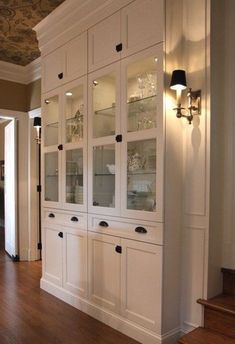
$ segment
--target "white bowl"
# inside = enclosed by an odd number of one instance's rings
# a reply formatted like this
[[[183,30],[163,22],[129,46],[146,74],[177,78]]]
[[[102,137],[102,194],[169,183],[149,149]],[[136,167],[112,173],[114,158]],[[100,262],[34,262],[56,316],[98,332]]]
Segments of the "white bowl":
[[[115,165],[113,164],[108,164],[106,165],[108,170],[111,174],[115,174]]]

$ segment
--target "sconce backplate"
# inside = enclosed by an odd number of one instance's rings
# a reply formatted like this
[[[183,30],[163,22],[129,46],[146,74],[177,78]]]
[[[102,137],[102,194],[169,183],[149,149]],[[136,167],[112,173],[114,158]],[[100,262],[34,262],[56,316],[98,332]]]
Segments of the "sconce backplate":
[[[199,116],[201,113],[201,90],[197,90],[195,91],[191,91],[192,106],[192,110],[196,112]]]

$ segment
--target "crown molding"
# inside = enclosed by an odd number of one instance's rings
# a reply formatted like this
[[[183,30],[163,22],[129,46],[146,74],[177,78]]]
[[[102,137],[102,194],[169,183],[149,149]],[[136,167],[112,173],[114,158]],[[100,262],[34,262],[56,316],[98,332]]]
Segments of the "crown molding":
[[[36,80],[41,78],[41,59],[39,56],[39,58],[35,60],[29,64],[25,66],[21,66],[6,62],[2,61],[0,61],[0,79],[23,84],[28,84]]]
[[[33,28],[36,32],[40,50],[42,56],[46,55],[66,43],[91,27],[100,21],[134,1],[135,0],[66,0]]]
[[[39,108],[37,108],[29,111],[28,114],[29,118],[41,117],[41,107]]]

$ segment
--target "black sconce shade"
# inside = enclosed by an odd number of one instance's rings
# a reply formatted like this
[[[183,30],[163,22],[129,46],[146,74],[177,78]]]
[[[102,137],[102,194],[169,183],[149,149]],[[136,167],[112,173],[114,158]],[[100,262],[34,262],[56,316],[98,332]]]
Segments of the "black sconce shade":
[[[172,76],[170,86],[171,89],[176,90],[178,89],[181,90],[185,89],[187,87],[186,78],[186,74],[184,70],[175,70],[172,72]]]
[[[39,117],[34,117],[34,120],[33,125],[36,129],[36,127],[41,128],[41,118]]]

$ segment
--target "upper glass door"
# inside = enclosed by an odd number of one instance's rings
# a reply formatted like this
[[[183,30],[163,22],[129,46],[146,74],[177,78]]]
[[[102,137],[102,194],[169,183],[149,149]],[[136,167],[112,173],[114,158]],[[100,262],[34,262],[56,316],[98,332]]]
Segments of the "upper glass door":
[[[163,165],[162,155],[163,125],[163,89],[162,46],[159,45],[122,61],[122,80],[125,81],[122,88],[124,91],[122,95],[122,118],[124,141],[122,147],[122,156],[125,157],[122,161],[122,181],[125,188],[123,191],[121,200],[123,216],[152,220],[160,219],[162,215],[162,189],[163,181],[162,177]]]
[[[87,100],[86,84],[87,78],[85,77],[71,83],[63,88],[63,116],[62,125],[63,139],[64,145],[62,161],[63,179],[62,184],[63,196],[63,204],[65,208],[82,211],[86,211],[87,203],[87,194],[86,190],[87,186],[87,167],[86,169],[87,161],[87,138],[86,134],[87,128]]]
[[[44,101],[43,112],[43,126],[44,134],[43,132],[44,141],[44,145],[45,147],[57,145],[59,144],[59,95],[57,94],[52,96],[45,99]]]
[[[89,133],[89,140],[91,144],[88,155],[89,157],[89,203],[90,211],[97,213],[112,214],[117,214],[119,211],[119,202],[118,187],[120,187],[120,143],[117,144],[116,137],[120,132],[120,110],[119,106],[120,102],[120,64],[117,63],[91,74],[89,81],[89,116],[90,120]]]

